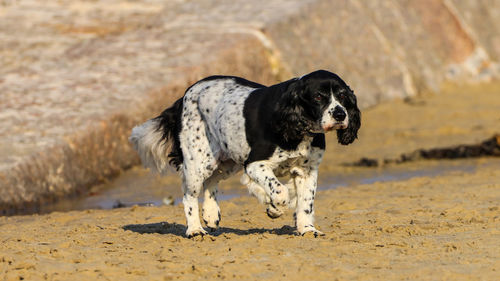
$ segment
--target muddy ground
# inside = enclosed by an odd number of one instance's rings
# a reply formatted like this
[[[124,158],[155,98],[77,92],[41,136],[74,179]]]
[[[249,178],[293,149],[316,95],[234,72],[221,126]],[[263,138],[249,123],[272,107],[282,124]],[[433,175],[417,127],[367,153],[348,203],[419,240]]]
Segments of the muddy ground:
[[[362,184],[354,180],[349,186],[319,192],[316,201],[317,227],[327,235],[317,238],[295,236],[292,226],[292,211],[273,221],[265,215],[264,208],[253,198],[241,197],[221,202],[222,220],[220,230],[199,242],[184,238],[185,224],[182,206],[136,207],[107,210],[91,210],[53,213],[45,215],[0,217],[0,277],[6,280],[193,280],[201,279],[259,280],[401,280],[494,280],[500,278],[500,159],[486,157],[452,162],[467,165],[473,169],[444,172],[438,175],[415,177],[408,179]],[[439,95],[425,94],[418,98],[391,102],[364,111],[359,141],[348,147],[337,146],[334,134],[329,136],[328,150],[320,172],[323,181],[327,181],[330,175],[365,173],[371,169],[413,169],[428,167],[439,169],[443,161],[420,161],[372,168],[347,166],[365,156],[371,159],[390,159],[415,150],[479,142],[500,132],[500,83],[480,86],[445,87]],[[223,184],[222,191],[238,188],[237,178]]]

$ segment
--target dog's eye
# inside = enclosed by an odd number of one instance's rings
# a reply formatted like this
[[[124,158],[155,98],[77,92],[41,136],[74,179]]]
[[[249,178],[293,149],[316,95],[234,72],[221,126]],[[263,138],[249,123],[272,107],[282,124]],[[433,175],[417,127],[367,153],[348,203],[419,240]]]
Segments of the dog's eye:
[[[317,93],[316,95],[315,93],[314,99],[317,101],[321,101],[323,97],[322,96],[321,94]]]
[[[340,100],[341,102],[345,100],[346,97],[344,93],[340,93],[338,97],[339,98],[339,102]]]

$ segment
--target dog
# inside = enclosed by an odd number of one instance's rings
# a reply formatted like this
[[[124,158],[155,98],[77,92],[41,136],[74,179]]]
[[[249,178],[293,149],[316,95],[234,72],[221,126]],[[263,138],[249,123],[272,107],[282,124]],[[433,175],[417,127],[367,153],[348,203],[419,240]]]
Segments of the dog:
[[[309,74],[267,87],[236,76],[211,76],[197,82],[188,88],[183,96],[158,116],[134,128],[129,139],[137,151],[144,165],[161,174],[165,173],[171,167],[178,171],[182,178],[183,201],[187,224],[186,237],[208,234],[202,226],[199,215],[198,197],[204,192],[202,217],[206,226],[212,231],[218,228],[221,217],[216,197],[218,182],[244,169],[241,181],[258,200],[267,206],[266,212],[271,219],[281,216],[287,207],[295,208],[294,221],[298,234],[303,235],[310,232],[316,237],[324,234],[314,227],[314,201],[317,185],[318,168],[325,150],[325,132],[336,130],[338,142],[343,145],[348,145],[356,139],[361,123],[361,113],[357,105],[357,99],[350,87],[336,74],[322,69]],[[285,184],[280,181],[281,177],[289,178]]]

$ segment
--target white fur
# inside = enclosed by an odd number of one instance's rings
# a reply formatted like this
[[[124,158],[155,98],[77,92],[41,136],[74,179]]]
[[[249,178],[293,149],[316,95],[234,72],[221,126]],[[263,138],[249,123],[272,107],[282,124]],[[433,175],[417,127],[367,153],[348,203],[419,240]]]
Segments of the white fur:
[[[171,142],[164,141],[162,133],[158,128],[158,121],[154,119],[151,119],[141,125],[134,127],[128,140],[133,144],[134,148],[138,153],[145,168],[149,168],[153,171],[162,174],[166,173],[170,166],[168,160],[167,156],[169,152]]]

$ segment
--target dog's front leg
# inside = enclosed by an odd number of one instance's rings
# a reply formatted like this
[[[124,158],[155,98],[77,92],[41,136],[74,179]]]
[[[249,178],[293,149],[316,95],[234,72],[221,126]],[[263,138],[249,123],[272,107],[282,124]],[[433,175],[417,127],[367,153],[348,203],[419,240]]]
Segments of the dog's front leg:
[[[266,160],[256,161],[251,163],[246,166],[245,171],[252,181],[263,187],[266,193],[269,197],[271,201],[270,203],[272,207],[278,208],[288,206],[289,200],[288,188],[279,181],[272,170],[277,166],[270,161]]]
[[[250,194],[256,197],[259,201],[261,203],[267,206],[266,212],[269,217],[273,219],[277,218],[284,214],[284,209],[276,207],[271,201],[270,197],[264,188],[249,178],[247,174],[244,174],[242,177],[241,182],[246,185],[248,189]]]
[[[325,235],[314,227],[314,202],[317,185],[317,180],[318,172],[317,167],[309,169],[296,168],[292,169],[292,174],[293,172],[297,193],[297,203],[295,217],[297,230],[300,235],[303,235],[307,233],[312,233],[315,237]]]

